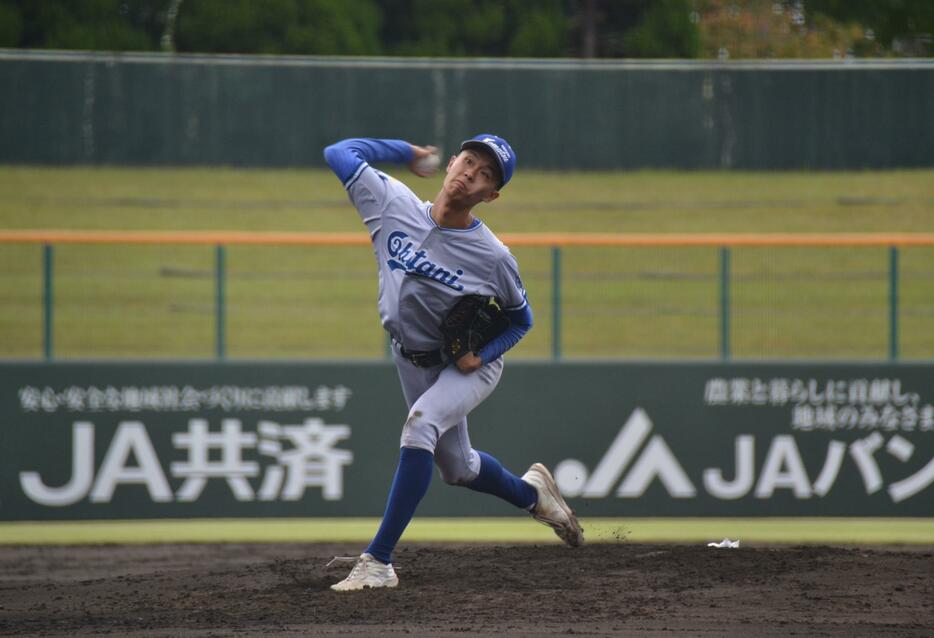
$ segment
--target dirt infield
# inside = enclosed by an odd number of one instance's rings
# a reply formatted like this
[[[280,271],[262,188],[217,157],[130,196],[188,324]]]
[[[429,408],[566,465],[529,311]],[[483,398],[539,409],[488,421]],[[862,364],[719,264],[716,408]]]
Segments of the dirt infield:
[[[403,546],[395,556],[401,582],[397,589],[338,594],[327,589],[347,572],[348,566],[324,568],[331,556],[354,554],[358,547],[327,545],[180,545],[61,547],[0,547],[0,635],[128,635],[181,636],[264,635],[539,635],[567,634],[664,636],[679,635],[776,636],[934,636],[934,548],[747,547],[716,550],[702,546],[619,544],[589,545],[577,550],[556,546]]]

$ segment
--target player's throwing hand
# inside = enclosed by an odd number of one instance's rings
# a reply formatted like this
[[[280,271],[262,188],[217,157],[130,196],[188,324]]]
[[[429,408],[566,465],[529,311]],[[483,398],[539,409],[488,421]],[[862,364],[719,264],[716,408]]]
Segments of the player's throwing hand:
[[[412,148],[413,158],[409,165],[410,170],[419,177],[428,177],[436,173],[440,166],[440,155],[438,149],[433,146],[421,146],[411,145]]]

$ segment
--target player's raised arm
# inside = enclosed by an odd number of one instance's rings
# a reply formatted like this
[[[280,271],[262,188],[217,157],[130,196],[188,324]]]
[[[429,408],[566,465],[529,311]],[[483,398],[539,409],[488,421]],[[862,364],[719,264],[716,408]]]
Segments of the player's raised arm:
[[[391,139],[350,138],[325,147],[324,154],[325,161],[347,189],[365,165],[382,162],[401,164],[407,164],[412,172],[420,176],[427,176],[432,172],[426,169],[424,164],[419,161],[437,154],[437,149],[431,146],[417,146],[403,140]]]
[[[350,138],[325,147],[324,157],[328,165],[341,181],[358,213],[370,232],[371,237],[375,237],[381,227],[381,215],[387,203],[396,196],[405,193],[415,197],[401,182],[390,180],[383,174],[370,168],[371,163],[387,163],[408,164],[412,171],[421,175],[417,168],[422,165],[420,160],[433,153],[433,147],[422,147],[411,144],[403,140],[389,139]]]
[[[413,160],[413,146],[404,140],[360,138],[352,138],[340,141],[325,148],[324,157],[326,162],[345,187],[349,188],[353,179],[367,164],[379,162],[406,164]]]

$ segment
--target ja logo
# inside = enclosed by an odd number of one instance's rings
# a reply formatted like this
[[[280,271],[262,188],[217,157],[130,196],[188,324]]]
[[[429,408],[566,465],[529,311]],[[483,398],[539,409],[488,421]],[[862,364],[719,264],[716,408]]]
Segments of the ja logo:
[[[827,497],[841,472],[846,456],[851,457],[862,479],[867,496],[880,491],[884,483],[880,463],[873,455],[883,450],[903,464],[915,454],[915,444],[896,433],[886,442],[882,434],[875,432],[848,444],[838,440],[829,440],[823,464],[810,476],[794,435],[775,434],[764,447],[764,457],[757,469],[755,449],[764,442],[749,434],[739,434],[733,441],[735,467],[731,472],[719,467],[707,467],[697,475],[697,480],[707,494],[719,500],[735,500],[751,496],[757,499],[770,499],[779,490],[788,490],[798,500]],[[652,435],[653,424],[644,410],[637,408],[630,416],[592,472],[578,459],[566,459],[556,465],[554,475],[561,493],[567,497],[606,498],[616,487],[615,496],[622,498],[636,498],[642,496],[653,481],[658,478],[671,497],[684,499],[697,497],[697,489],[664,439],[658,434]],[[909,476],[889,485],[887,490],[893,503],[899,503],[921,492],[934,483],[934,458]]]
[[[557,465],[554,473],[555,479],[562,494],[569,497],[604,498],[609,494],[651,432],[653,425],[644,410],[637,408],[631,415],[591,474],[585,464],[576,459],[566,459]],[[652,481],[657,477],[674,498],[691,498],[696,496],[696,489],[668,445],[660,435],[653,435],[616,491],[618,497],[633,498],[641,496]]]

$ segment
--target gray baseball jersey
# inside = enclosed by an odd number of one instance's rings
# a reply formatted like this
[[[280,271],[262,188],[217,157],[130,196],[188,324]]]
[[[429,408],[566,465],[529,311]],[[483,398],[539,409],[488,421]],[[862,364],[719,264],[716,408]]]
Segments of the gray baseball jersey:
[[[522,309],[527,303],[516,260],[505,245],[479,219],[468,229],[442,228],[431,217],[431,202],[421,200],[402,182],[363,163],[348,181],[346,187],[352,201],[370,233],[379,270],[379,310],[382,325],[394,339],[410,351],[435,350],[442,346],[441,321],[456,299],[467,294],[493,295],[502,300],[506,311]]]

